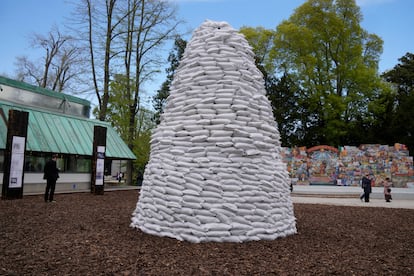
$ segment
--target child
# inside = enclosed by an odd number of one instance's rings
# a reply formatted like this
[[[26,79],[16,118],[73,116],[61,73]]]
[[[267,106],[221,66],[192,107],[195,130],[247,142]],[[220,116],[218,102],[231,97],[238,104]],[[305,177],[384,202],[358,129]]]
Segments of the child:
[[[390,202],[392,199],[391,192],[391,188],[392,184],[390,180],[391,179],[387,177],[383,183],[384,185],[384,194],[385,200],[386,202]]]

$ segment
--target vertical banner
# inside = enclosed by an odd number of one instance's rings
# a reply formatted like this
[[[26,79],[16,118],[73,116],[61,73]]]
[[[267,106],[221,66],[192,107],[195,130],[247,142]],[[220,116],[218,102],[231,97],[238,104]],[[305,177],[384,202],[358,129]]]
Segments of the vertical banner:
[[[106,142],[107,128],[100,126],[94,126],[93,150],[92,159],[91,166],[92,164],[91,177],[91,192],[97,195],[101,195],[104,194],[104,170],[105,158]]]
[[[96,170],[96,181],[95,185],[103,185],[104,183],[104,170],[105,152],[105,146],[97,146],[97,151]]]
[[[22,188],[23,184],[23,175],[24,165],[25,147],[26,141],[25,137],[13,136],[12,139],[11,162],[10,167],[9,188]]]
[[[29,113],[27,112],[15,110],[9,110],[8,126],[7,131],[7,138],[5,154],[2,193],[2,199],[15,199],[23,197],[24,173],[25,154],[26,146],[28,121]]]

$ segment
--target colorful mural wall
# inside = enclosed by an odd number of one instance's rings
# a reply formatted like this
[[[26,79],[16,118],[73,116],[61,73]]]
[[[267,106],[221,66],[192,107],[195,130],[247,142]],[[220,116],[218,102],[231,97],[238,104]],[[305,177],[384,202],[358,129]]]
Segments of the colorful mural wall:
[[[310,148],[303,147],[283,148],[283,157],[291,177],[293,183],[300,185],[331,185],[354,186],[358,186],[363,175],[367,173],[374,175],[375,182],[379,183],[388,176],[396,185],[402,187],[406,186],[407,182],[414,182],[413,163],[413,157],[409,155],[408,149],[402,144],[396,144],[393,146],[373,144],[365,144],[358,147],[352,146],[343,146],[338,149],[333,147],[323,145]]]

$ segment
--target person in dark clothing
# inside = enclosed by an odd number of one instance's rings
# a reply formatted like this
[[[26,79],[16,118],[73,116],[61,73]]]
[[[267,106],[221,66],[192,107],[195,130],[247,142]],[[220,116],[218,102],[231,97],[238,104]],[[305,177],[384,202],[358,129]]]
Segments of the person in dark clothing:
[[[44,170],[44,177],[43,177],[47,182],[44,197],[45,202],[54,202],[53,198],[55,190],[56,182],[59,177],[59,170],[57,167],[57,163],[56,163],[58,156],[59,155],[56,154],[52,155],[52,159],[48,161],[45,165]]]
[[[365,174],[367,175],[362,178],[362,187],[364,191],[363,197],[364,195],[364,200],[365,202],[369,202],[370,194],[372,191],[371,183],[371,179],[369,178],[369,174]]]
[[[383,183],[384,189],[384,194],[385,200],[386,202],[390,202],[392,199],[391,192],[391,188],[392,184],[390,179],[388,176]]]

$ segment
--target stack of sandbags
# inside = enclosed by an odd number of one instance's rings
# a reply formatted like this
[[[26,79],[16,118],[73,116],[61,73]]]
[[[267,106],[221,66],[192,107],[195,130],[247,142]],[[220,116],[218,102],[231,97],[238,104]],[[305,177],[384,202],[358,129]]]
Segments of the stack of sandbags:
[[[136,227],[149,234],[169,237],[192,242],[216,241],[221,242],[239,242],[264,239],[270,240],[296,233],[296,225],[289,190],[289,180],[286,167],[281,158],[281,150],[279,133],[273,116],[271,106],[265,94],[263,78],[261,73],[254,64],[254,55],[245,38],[225,22],[205,21],[194,33],[188,44],[174,78],[161,122],[152,135],[150,159],[145,171],[143,183],[136,209],[133,213],[131,226]]]

